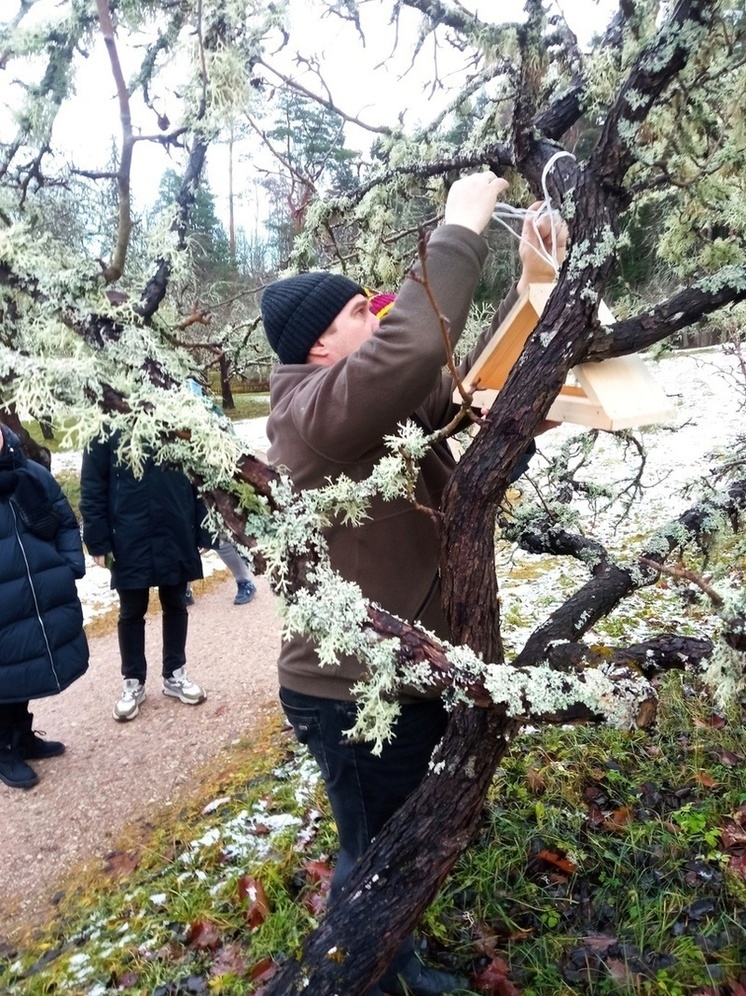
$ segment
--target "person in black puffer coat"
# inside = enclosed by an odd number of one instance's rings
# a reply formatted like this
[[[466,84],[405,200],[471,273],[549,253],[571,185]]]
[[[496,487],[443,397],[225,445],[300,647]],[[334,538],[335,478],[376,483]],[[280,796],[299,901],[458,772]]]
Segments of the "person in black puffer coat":
[[[13,788],[29,788],[38,782],[38,775],[26,761],[60,755],[66,748],[61,742],[45,741],[32,731],[33,716],[29,711],[30,700],[60,693],[87,670],[89,653],[75,581],[86,573],[79,527],[74,514],[56,481],[44,467],[26,459],[17,436],[0,422],[0,781]]]
[[[186,642],[188,621],[186,591],[188,582],[203,577],[199,548],[209,548],[212,537],[200,527],[206,511],[186,475],[148,458],[141,477],[136,477],[131,468],[118,458],[119,440],[116,435],[108,440],[94,440],[83,454],[81,478],[81,507],[84,543],[97,565],[111,567],[111,586],[117,590],[120,603],[118,630],[123,689],[112,714],[119,722],[134,719],[145,696],[147,665],[145,653],[145,620],[150,588],[158,586],[162,612],[163,655],[162,660],[163,693],[193,706],[204,701],[207,693],[186,675]]]

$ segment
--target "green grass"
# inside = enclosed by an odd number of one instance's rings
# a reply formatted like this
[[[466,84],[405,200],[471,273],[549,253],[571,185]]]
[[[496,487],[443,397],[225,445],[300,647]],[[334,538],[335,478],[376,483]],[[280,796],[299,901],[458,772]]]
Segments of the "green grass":
[[[80,476],[78,472],[73,470],[62,470],[55,473],[55,477],[72,508],[77,518],[80,519]]]
[[[263,417],[269,415],[269,397],[268,393],[258,394],[243,393],[243,394],[234,393],[233,396],[235,404],[235,408],[226,411],[226,415],[233,421],[246,419]],[[216,400],[219,400],[219,394]]]
[[[431,960],[470,975],[473,993],[501,991],[477,986],[480,971],[492,960],[502,958],[516,991],[526,996],[633,994],[731,994],[746,962],[746,879],[738,847],[722,835],[722,828],[746,803],[746,765],[733,760],[744,752],[743,716],[713,719],[705,700],[686,691],[677,676],[664,683],[659,730],[653,735],[586,727],[547,730],[518,737],[495,779],[477,842],[465,853],[421,924]],[[56,919],[19,943],[18,950],[0,959],[0,992],[33,996],[55,992],[79,996],[113,990],[147,995],[189,976],[205,976],[211,993],[252,993],[260,984],[252,979],[267,964],[295,954],[319,915],[320,885],[306,867],[310,860],[326,864],[336,839],[315,769],[274,722],[256,741],[227,750],[180,813],[165,811],[149,838],[124,838],[109,870],[67,883]],[[238,896],[248,877],[262,885],[268,910],[249,925],[247,906]],[[222,800],[213,811],[205,811],[207,802]]]
[[[57,421],[54,425],[53,430],[54,439],[44,439],[39,423],[35,420],[24,421],[23,425],[33,439],[42,446],[48,448],[52,454],[78,447],[74,432],[75,422],[71,419]],[[70,442],[63,451],[61,444],[67,431],[72,431]]]

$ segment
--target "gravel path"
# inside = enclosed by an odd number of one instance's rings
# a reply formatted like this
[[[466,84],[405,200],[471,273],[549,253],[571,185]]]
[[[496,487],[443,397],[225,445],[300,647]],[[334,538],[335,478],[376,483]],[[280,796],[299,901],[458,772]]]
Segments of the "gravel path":
[[[2,830],[3,866],[0,875],[0,940],[12,940],[22,927],[47,915],[58,878],[83,863],[100,861],[127,825],[188,793],[191,775],[230,743],[248,734],[277,704],[276,657],[280,640],[279,604],[262,578],[257,579],[257,595],[249,605],[233,606],[235,583],[228,575],[194,583],[195,605],[189,608],[188,673],[208,691],[207,701],[193,708],[160,693],[160,616],[149,616],[145,634],[149,663],[148,695],[134,721],[117,724],[111,712],[121,686],[116,630],[92,639],[89,672],[60,695],[32,702],[35,728],[65,742],[67,750],[61,757],[32,762],[41,780],[32,790],[10,789],[0,782],[0,826]],[[150,602],[159,605],[155,591]]]

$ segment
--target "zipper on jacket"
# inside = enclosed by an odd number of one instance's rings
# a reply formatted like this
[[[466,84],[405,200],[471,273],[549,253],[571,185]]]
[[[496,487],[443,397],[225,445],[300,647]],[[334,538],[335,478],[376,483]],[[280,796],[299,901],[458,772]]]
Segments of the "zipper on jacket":
[[[15,532],[23,557],[36,611],[37,617],[43,636],[52,672],[58,688],[61,691],[60,681],[55,668],[54,661],[45,627],[39,606],[36,593],[32,574],[24,546],[18,528],[17,521],[17,517],[11,503],[9,503],[13,515]]]

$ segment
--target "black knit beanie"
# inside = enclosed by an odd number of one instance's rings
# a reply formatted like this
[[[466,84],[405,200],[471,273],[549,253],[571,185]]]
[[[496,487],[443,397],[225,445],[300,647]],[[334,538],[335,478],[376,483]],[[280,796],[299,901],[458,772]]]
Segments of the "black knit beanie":
[[[270,344],[283,364],[305,363],[310,349],[322,334],[332,323],[347,303],[358,294],[364,294],[363,288],[345,276],[326,272],[311,272],[276,281],[264,290],[260,303],[265,331]]]

